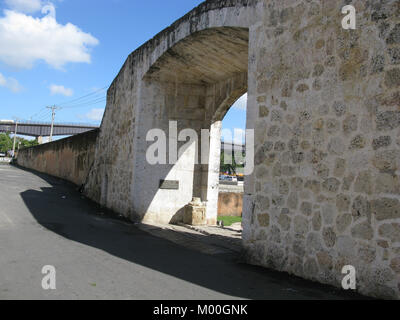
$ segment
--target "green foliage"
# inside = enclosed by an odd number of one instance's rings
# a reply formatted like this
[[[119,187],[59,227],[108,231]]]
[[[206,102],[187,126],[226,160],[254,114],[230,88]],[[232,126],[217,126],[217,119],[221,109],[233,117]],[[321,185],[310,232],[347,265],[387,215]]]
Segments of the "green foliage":
[[[232,216],[221,216],[223,217],[218,217],[218,221],[223,221],[225,227],[226,226],[230,226],[235,223],[242,222],[242,217]]]
[[[221,152],[220,163],[220,172],[228,173],[230,175],[236,175],[237,173],[237,168],[244,168],[244,166],[245,165],[236,163],[235,158],[232,153],[232,159],[231,164],[225,164],[224,162],[225,156],[225,152],[223,151]]]
[[[11,137],[9,133],[1,133],[0,136],[0,152],[5,153],[8,151],[13,149],[13,137]],[[16,148],[18,151],[18,145],[20,149],[21,148],[30,147],[38,145],[38,143],[37,139],[33,140],[28,140],[21,137],[17,137],[16,140]]]

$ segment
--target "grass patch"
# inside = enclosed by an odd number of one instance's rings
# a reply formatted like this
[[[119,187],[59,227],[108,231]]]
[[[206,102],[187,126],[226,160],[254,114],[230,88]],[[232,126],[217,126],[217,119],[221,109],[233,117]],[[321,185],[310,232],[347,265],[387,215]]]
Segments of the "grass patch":
[[[232,216],[225,216],[223,217],[218,217],[218,221],[223,221],[225,227],[226,226],[230,226],[235,223],[242,222],[242,217]]]

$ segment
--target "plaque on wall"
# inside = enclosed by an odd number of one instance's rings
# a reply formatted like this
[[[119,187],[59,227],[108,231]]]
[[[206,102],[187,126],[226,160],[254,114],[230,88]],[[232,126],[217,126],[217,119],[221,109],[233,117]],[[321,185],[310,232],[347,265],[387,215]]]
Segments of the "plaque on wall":
[[[160,189],[169,190],[179,190],[179,181],[169,180],[160,180]]]

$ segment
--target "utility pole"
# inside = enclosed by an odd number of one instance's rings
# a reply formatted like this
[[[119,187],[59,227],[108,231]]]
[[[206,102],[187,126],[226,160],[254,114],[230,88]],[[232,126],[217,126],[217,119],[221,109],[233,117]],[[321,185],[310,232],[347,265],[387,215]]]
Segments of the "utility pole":
[[[15,153],[16,141],[18,126],[18,119],[16,119],[15,122],[14,140],[13,141],[13,152],[12,156],[15,157]]]
[[[47,108],[52,110],[52,117],[51,128],[49,142],[52,142],[53,134],[54,124],[55,116],[55,112],[56,110],[60,110],[61,108],[54,106],[50,106],[52,107],[47,107]]]

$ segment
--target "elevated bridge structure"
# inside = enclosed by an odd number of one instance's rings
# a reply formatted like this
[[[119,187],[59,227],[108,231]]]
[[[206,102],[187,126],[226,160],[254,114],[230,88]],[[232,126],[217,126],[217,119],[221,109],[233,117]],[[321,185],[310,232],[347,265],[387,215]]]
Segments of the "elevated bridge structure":
[[[14,121],[0,121],[0,132],[4,133],[9,132],[15,133],[17,130],[17,134],[26,136],[37,137],[35,138],[50,136],[51,127],[51,123],[45,122],[18,122],[18,127]],[[63,123],[55,123],[53,130],[53,136],[61,136],[76,135],[99,128],[95,125],[85,124]]]

